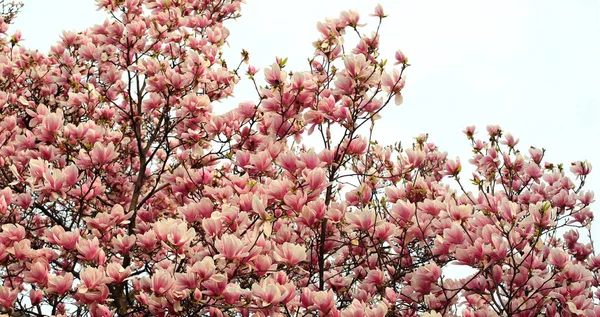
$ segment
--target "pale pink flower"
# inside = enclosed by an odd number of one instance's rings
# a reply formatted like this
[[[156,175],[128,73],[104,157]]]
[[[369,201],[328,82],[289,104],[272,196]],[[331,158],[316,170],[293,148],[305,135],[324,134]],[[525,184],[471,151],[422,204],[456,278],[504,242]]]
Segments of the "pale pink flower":
[[[348,146],[347,154],[351,154],[360,155],[365,153],[366,149],[367,151],[368,142],[365,138],[361,137],[356,137],[358,138],[353,139]]]
[[[377,4],[374,10],[374,13],[369,15],[373,16],[378,17],[381,19],[382,19],[388,16],[386,15],[385,14],[383,8],[381,4]]]
[[[331,290],[326,292],[322,291],[312,292],[311,297],[313,305],[316,309],[324,314],[329,313],[335,306],[334,298],[334,294]]]
[[[226,303],[231,304],[235,304],[240,298],[243,293],[245,293],[238,284],[229,283],[222,294],[223,298],[224,298]]]
[[[156,294],[160,296],[164,294],[170,290],[175,284],[175,280],[171,274],[171,273],[165,270],[158,270],[153,274],[151,279],[152,285],[152,289]]]
[[[401,91],[404,88],[406,80],[404,76],[400,77],[398,70],[394,69],[391,75],[387,73],[382,74],[381,82],[383,89],[387,92],[391,94],[395,94],[395,104],[399,106],[402,102],[402,98]]]
[[[82,269],[80,273],[80,278],[82,282],[78,287],[79,291],[84,293],[90,290],[95,289],[99,287],[105,287],[105,284],[113,282],[112,278],[105,276],[104,272],[99,269],[92,267],[87,267]]]
[[[388,312],[388,308],[385,303],[379,302],[376,306],[371,308],[367,308],[365,312],[366,316],[367,317],[384,317],[386,316]]]
[[[373,230],[376,223],[376,214],[372,209],[368,208],[364,208],[354,212],[350,212],[346,213],[346,220],[350,226],[354,229],[362,231],[368,231]]]
[[[335,79],[334,85],[336,89],[334,90],[334,94],[345,95],[350,95],[354,94],[355,83],[350,76],[347,75],[342,73],[338,73],[336,81]]]
[[[375,75],[373,66],[370,65],[366,58],[364,54],[354,54],[348,56],[344,58],[344,62],[345,68],[351,78],[356,79],[364,79],[369,78]]]
[[[223,230],[223,220],[219,218],[204,218],[206,219],[202,219],[202,228],[206,233],[208,236],[215,237],[221,234]]]
[[[171,227],[171,233],[168,234],[167,240],[175,247],[180,248],[187,244],[195,237],[196,233],[194,228],[188,229],[187,223],[180,222],[175,225]]]
[[[131,274],[131,270],[129,267],[125,268],[120,264],[118,263],[111,263],[106,266],[106,272],[107,276],[113,279],[115,283],[120,283],[130,276]]]
[[[100,254],[100,250],[99,241],[97,237],[92,238],[91,240],[87,239],[79,239],[77,243],[76,242],[76,247],[80,255],[78,257],[84,260],[88,261],[92,261],[97,259],[99,254]]]
[[[394,217],[402,223],[406,223],[412,221],[415,214],[415,207],[414,205],[403,200],[397,200],[395,204],[392,207],[391,212]],[[388,192],[388,188],[386,188],[386,193]]]
[[[38,289],[31,289],[29,293],[29,297],[32,305],[38,305],[43,299],[43,295],[44,295],[42,291]]]
[[[63,119],[62,114],[58,113],[50,113],[44,117],[42,121],[42,125],[41,134],[39,135],[40,139],[47,141],[53,141],[55,137],[63,126]]]
[[[229,234],[224,234],[221,238],[215,242],[215,246],[222,256],[230,260],[234,260],[243,258],[249,255],[248,251],[251,246],[245,245],[243,241],[236,236]]]
[[[201,280],[205,280],[209,278],[214,274],[216,267],[215,268],[215,263],[212,257],[204,257],[201,261],[194,263],[194,265],[190,268],[190,272],[192,272],[198,275]]]
[[[364,26],[364,24],[360,25],[358,22],[360,18],[358,11],[350,10],[348,11],[343,11],[340,15],[340,19],[343,23],[348,25],[352,27],[363,26]]]
[[[434,263],[433,263],[420,267],[413,273],[410,285],[411,285],[414,290],[422,294],[428,294],[437,281],[441,274],[441,269]]]
[[[215,274],[201,284],[205,287],[207,292],[205,294],[209,296],[217,296],[221,295],[224,291],[228,283],[227,275],[222,274]]]
[[[21,241],[25,238],[26,234],[25,228],[22,226],[18,224],[5,224],[3,225],[2,226],[2,231],[0,234],[0,241],[17,241],[15,242]]]
[[[395,61],[394,65],[399,65],[399,64],[403,65],[407,63],[407,58],[404,53],[400,50],[397,50],[395,53],[395,57],[396,63]]]
[[[563,250],[558,248],[553,248],[548,256],[548,263],[560,269],[563,269],[569,261],[569,257],[567,253]]]
[[[56,276],[54,275],[49,276],[48,281],[48,286],[46,291],[50,293],[56,293],[60,295],[64,294],[70,291],[72,287],[74,279],[73,275],[70,272],[65,274]]]
[[[312,170],[304,170],[303,175],[307,181],[310,189],[314,191],[318,191],[324,188],[328,185],[326,178],[326,174],[325,169],[321,168],[317,168]]]
[[[113,249],[114,252],[122,254],[128,254],[135,244],[136,241],[136,237],[127,235],[124,236],[120,234],[112,238],[111,242]]]
[[[268,151],[262,151],[258,153],[250,155],[250,164],[254,166],[259,172],[263,172],[268,170],[272,161],[272,158]]]
[[[273,262],[271,256],[265,255],[260,255],[255,258],[254,259],[252,263],[253,263],[255,269],[255,273],[259,276],[263,276],[266,275],[269,270],[273,270],[277,267],[273,265]]]
[[[287,74],[282,70],[281,69],[278,63],[273,63],[271,67],[267,68],[266,67],[264,71],[265,75],[265,78],[268,84],[275,86],[285,83],[287,76]]]
[[[41,286],[46,284],[48,280],[49,264],[44,260],[38,260],[33,264],[29,266],[29,270],[25,272],[23,281],[26,283],[36,283]]]
[[[118,157],[118,153],[115,150],[115,146],[112,142],[107,145],[102,144],[98,142],[96,142],[93,149],[90,153],[91,158],[93,162],[99,165],[103,165],[110,162],[114,160]]]
[[[284,287],[280,285],[271,283],[266,279],[262,281],[260,285],[256,283],[252,285],[252,294],[260,300],[260,305],[265,306],[277,305],[285,299],[289,295],[289,291]]]
[[[592,168],[592,164],[586,161],[578,161],[571,163],[570,171],[577,176],[585,176],[589,174],[591,172]]]
[[[0,286],[0,306],[1,306],[8,309],[8,308],[12,308],[15,301],[19,293],[19,289],[12,289],[8,287],[4,286]]]
[[[273,255],[276,261],[281,262],[289,266],[294,266],[301,262],[305,260],[307,255],[306,252],[306,248],[303,246],[292,244],[286,241],[283,245],[276,247],[275,252]]]

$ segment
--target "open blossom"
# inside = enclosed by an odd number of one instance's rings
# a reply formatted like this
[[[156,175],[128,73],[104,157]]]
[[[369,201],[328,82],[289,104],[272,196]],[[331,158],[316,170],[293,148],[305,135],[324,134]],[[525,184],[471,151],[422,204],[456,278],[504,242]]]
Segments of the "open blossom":
[[[45,285],[48,280],[48,274],[49,270],[48,263],[42,260],[36,262],[30,266],[28,271],[25,273],[24,280],[27,283],[36,283],[40,285]]]
[[[353,229],[364,231],[368,231],[373,230],[376,223],[376,215],[373,210],[368,208],[363,209],[355,212],[350,213],[346,213],[346,220],[350,225]]]
[[[306,255],[306,250],[303,246],[291,244],[292,243],[285,242],[281,247],[275,250],[274,256],[277,261],[282,262],[290,266],[293,266],[306,259],[307,253]]]
[[[387,92],[391,94],[395,94],[395,104],[398,105],[402,104],[403,100],[401,92],[405,85],[405,77],[400,78],[400,74],[395,68],[391,75],[385,72],[382,76],[382,83],[383,89]]]
[[[422,294],[426,294],[430,292],[435,283],[441,274],[441,270],[435,263],[431,263],[431,264],[418,268],[413,275],[411,281],[411,285],[413,289]]]
[[[370,65],[366,58],[364,54],[357,54],[355,55],[350,55],[344,58],[344,62],[345,68],[351,78],[363,80],[375,76],[374,72],[374,68]]]
[[[0,286],[0,306],[4,307],[5,308],[11,308],[19,293],[19,289],[12,289],[4,286]]]
[[[311,298],[314,304],[313,305],[317,310],[326,314],[327,313],[334,309],[335,302],[334,301],[334,293],[331,291],[326,292],[322,291],[313,292]]]
[[[90,152],[90,156],[93,162],[99,165],[103,165],[112,161],[117,158],[118,154],[115,150],[115,147],[113,143],[110,143],[106,146],[99,143],[95,143],[93,150]]]
[[[48,230],[47,229],[46,237],[49,242],[58,244],[68,250],[71,250],[75,248],[80,237],[80,230],[78,229],[72,232],[63,230],[65,229],[61,226],[55,226]]]
[[[79,253],[79,257],[87,261],[92,261],[98,258],[100,254],[101,249],[100,248],[99,241],[97,237],[95,237],[91,240],[87,239],[81,239],[76,243],[76,247]]]
[[[578,162],[571,163],[570,171],[576,175],[579,176],[585,176],[587,175],[591,172],[592,168],[592,164],[586,161],[576,161]]]
[[[9,224],[5,224],[3,225],[2,226],[2,232],[0,232],[0,241],[7,241],[3,243],[6,243],[9,241],[22,241],[25,237],[26,233],[24,227],[20,225]]]
[[[272,281],[264,278],[260,284],[256,283],[252,285],[252,294],[260,300],[259,304],[262,306],[276,305],[283,301],[289,297],[290,293],[289,289],[282,285],[274,283],[268,283]]]
[[[168,291],[174,286],[175,282],[174,278],[168,271],[164,270],[156,271],[152,277],[152,288],[154,292],[158,295],[162,295]]]
[[[154,226],[154,230],[158,238],[163,241],[167,241],[175,247],[180,248],[188,243],[194,238],[196,233],[194,228],[189,228],[188,230],[188,225],[184,222],[180,220],[169,219],[169,220],[157,222]]]
[[[73,274],[67,273],[63,275],[53,275],[49,276],[48,281],[48,286],[46,291],[50,293],[64,294],[71,290],[73,284],[74,278]]]
[[[233,235],[229,234],[224,234],[215,244],[215,246],[219,251],[226,259],[233,260],[239,259],[248,256],[249,246],[245,245],[244,241]]]
[[[271,85],[278,85],[284,83],[285,83],[287,76],[285,72],[286,71],[281,70],[279,64],[275,63],[274,62],[270,68],[265,68],[265,78],[267,82]]]
[[[87,267],[82,269],[80,273],[80,278],[82,282],[78,287],[78,293],[87,293],[95,290],[100,292],[100,296],[104,297],[104,293],[107,283],[111,283],[113,280],[105,275],[103,271],[99,269],[91,267]],[[90,299],[95,298],[96,294],[90,294],[93,296],[88,298]]]

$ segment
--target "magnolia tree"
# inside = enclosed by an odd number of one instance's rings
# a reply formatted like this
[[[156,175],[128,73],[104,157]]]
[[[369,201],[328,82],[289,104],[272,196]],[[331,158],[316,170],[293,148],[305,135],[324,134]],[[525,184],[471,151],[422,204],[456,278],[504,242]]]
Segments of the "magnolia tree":
[[[373,14],[374,32],[366,31],[352,10],[317,25],[320,35],[306,70],[292,73],[285,69],[285,58],[259,72],[254,66],[242,66],[249,58],[245,51],[237,68],[229,68],[220,54],[229,34],[223,22],[239,17],[240,1],[176,0],[98,0],[98,6],[107,12],[109,19],[80,33],[66,32],[47,55],[20,46],[20,33],[7,34],[7,15],[1,24],[0,53],[0,305],[4,313],[20,316],[66,315],[83,316],[370,316],[600,316],[597,288],[600,257],[595,255],[590,237],[592,192],[582,190],[591,165],[585,162],[572,163],[569,177],[563,166],[544,162],[544,149],[530,148],[526,153],[517,150],[518,139],[491,125],[483,141],[477,138],[473,126],[464,131],[474,151],[471,193],[460,180],[461,161],[450,159],[423,135],[411,147],[382,146],[370,137],[386,106],[401,103],[407,59],[399,50],[392,68],[379,56],[379,25],[386,16],[380,5]],[[255,85],[258,98],[221,115],[212,111],[232,95],[235,83],[247,76]],[[447,267],[469,267],[473,274],[456,280],[443,275]],[[358,38],[356,47],[344,46],[346,35]]]

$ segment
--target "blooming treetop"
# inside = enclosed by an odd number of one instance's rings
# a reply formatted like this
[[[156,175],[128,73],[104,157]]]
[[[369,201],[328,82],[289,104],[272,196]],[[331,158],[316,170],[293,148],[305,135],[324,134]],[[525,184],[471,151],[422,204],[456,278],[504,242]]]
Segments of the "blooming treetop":
[[[592,166],[586,162],[573,162],[570,177],[562,166],[543,161],[545,150],[531,148],[524,153],[517,149],[518,140],[495,126],[488,126],[486,140],[477,139],[474,126],[464,130],[473,149],[475,192],[467,192],[460,179],[461,161],[450,159],[422,134],[407,148],[379,145],[370,135],[388,104],[401,104],[408,59],[398,50],[393,64],[379,58],[379,23],[387,17],[380,5],[371,16],[377,28],[368,32],[358,13],[350,10],[318,24],[320,35],[306,71],[290,72],[282,58],[261,71],[249,65],[245,73],[255,85],[258,98],[219,116],[212,110],[231,95],[250,55],[244,50],[240,64],[230,69],[220,55],[229,33],[222,23],[239,16],[240,0],[98,0],[98,6],[106,12],[109,19],[80,33],[66,32],[47,55],[20,46],[20,33],[7,35],[8,15],[0,23],[0,306],[3,312],[21,316],[146,316],[150,315],[271,316],[478,316],[600,316],[596,291],[600,259],[583,235],[590,233],[592,193],[582,188]],[[458,264],[475,269],[472,275],[458,279],[444,277],[442,268]],[[343,46],[346,36],[359,37],[356,47]],[[314,135],[320,144],[308,148],[305,136]],[[443,180],[456,182],[460,191],[452,190]]]

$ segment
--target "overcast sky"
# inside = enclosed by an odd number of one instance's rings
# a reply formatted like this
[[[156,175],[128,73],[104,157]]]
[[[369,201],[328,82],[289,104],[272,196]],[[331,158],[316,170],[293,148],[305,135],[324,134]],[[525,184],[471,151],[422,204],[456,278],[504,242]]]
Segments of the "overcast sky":
[[[375,132],[378,140],[387,144],[399,141],[410,145],[412,137],[427,131],[433,141],[452,158],[459,156],[464,165],[468,164],[469,146],[461,131],[465,126],[475,124],[483,134],[487,124],[496,124],[521,139],[520,148],[525,152],[531,145],[547,148],[547,160],[568,165],[571,161],[588,159],[595,166],[587,188],[595,191],[600,200],[600,2],[592,0],[486,1],[382,0],[382,4],[389,17],[385,19],[381,32],[381,53],[392,60],[395,49],[402,49],[409,58],[411,66],[408,70],[403,106],[387,108]],[[289,57],[288,70],[299,71],[307,70],[307,59],[313,52],[312,42],[317,38],[316,23],[326,17],[337,17],[342,10],[355,9],[361,13],[361,20],[374,28],[377,20],[368,16],[377,1],[249,0],[242,10],[242,18],[226,25],[232,31],[226,56],[231,57],[233,66],[242,47],[250,51],[252,64],[263,69],[274,61],[274,56]],[[22,29],[25,46],[47,52],[63,29],[79,30],[105,20],[103,13],[96,11],[94,0],[21,0],[26,4],[13,27]],[[231,107],[241,100],[256,98],[243,82],[236,91],[236,98],[223,107]],[[595,241],[600,238],[599,218],[595,225]],[[463,179],[471,175],[463,172]],[[594,205],[595,214],[600,203]]]

